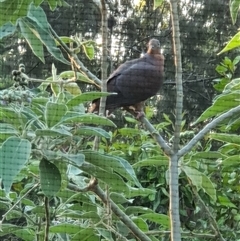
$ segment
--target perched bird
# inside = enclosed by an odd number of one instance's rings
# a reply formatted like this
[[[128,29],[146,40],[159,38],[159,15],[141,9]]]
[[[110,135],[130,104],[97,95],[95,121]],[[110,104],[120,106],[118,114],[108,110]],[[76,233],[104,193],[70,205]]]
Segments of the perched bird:
[[[158,92],[161,87],[163,82],[164,72],[164,58],[160,51],[160,42],[156,39],[151,39],[148,44],[148,48],[147,53],[140,58],[128,61],[121,65],[111,74],[107,80],[107,91],[117,93],[117,95],[111,95],[107,97],[106,102],[106,113],[110,114],[117,108],[122,107],[131,113],[137,118],[140,118],[144,113],[144,101],[153,96]],[[93,102],[89,112],[98,112],[99,110],[100,99],[93,100]]]

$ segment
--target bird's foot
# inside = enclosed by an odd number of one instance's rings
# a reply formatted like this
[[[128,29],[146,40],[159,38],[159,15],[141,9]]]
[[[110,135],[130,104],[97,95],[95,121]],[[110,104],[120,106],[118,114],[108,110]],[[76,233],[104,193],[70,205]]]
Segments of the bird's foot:
[[[115,119],[117,117],[113,114],[109,112],[111,111],[107,110],[106,110],[106,116],[107,118],[111,118]]]
[[[145,115],[144,111],[135,111],[135,115],[136,113],[135,117],[138,121],[141,117],[145,117]]]

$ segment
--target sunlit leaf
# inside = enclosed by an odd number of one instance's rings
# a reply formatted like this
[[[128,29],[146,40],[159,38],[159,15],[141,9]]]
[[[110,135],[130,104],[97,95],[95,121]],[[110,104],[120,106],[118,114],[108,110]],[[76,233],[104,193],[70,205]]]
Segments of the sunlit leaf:
[[[232,38],[227,44],[224,48],[224,49],[219,52],[218,55],[228,51],[236,48],[240,46],[240,32],[239,32],[233,37]]]
[[[154,0],[154,10],[158,7],[162,5],[163,1],[164,0]]]

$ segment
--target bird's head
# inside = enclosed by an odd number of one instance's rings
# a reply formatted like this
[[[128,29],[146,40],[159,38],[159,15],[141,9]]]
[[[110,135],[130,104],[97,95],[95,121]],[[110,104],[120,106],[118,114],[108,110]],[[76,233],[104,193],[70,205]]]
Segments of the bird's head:
[[[150,54],[160,54],[160,44],[159,40],[155,39],[151,39],[148,44],[148,49],[147,53]]]

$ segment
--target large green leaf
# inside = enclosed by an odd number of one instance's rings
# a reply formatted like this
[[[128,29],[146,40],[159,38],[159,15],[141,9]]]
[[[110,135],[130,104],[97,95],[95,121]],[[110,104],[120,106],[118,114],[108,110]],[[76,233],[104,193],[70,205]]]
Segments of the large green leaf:
[[[134,168],[146,166],[168,166],[169,164],[169,158],[165,156],[156,156],[149,158],[141,160],[142,161],[139,161],[133,165]]]
[[[90,42],[86,42],[82,44],[84,51],[87,57],[91,60],[94,58],[95,53],[93,44],[91,42],[93,41],[88,41]]]
[[[18,230],[11,232],[19,238],[25,241],[30,241],[35,240],[36,234],[33,229],[29,228],[26,228]]]
[[[10,124],[2,123],[0,123],[0,139],[3,140],[4,140],[11,136],[17,135],[21,134]]]
[[[72,108],[79,105],[80,104],[85,103],[85,102],[94,100],[105,96],[111,95],[113,93],[105,92],[86,92],[81,94],[77,96],[76,96],[67,102],[67,105],[70,110]]]
[[[45,62],[44,57],[43,46],[42,42],[40,40],[36,35],[36,32],[34,28],[29,21],[28,22],[26,18],[21,18],[18,22],[18,24],[20,28],[22,36],[25,38],[33,52],[44,64]]]
[[[68,112],[64,117],[59,124],[81,124],[79,123],[86,124],[91,124],[96,125],[109,126],[116,127],[116,126],[112,121],[105,117],[100,116],[90,113],[84,114],[80,114],[77,112]]]
[[[218,54],[221,54],[228,51],[238,47],[240,46],[240,32],[238,32],[235,36],[231,38],[231,39],[224,48],[224,49],[219,52]]]
[[[38,136],[48,136],[55,137],[59,136],[60,137],[65,137],[67,136],[71,137],[72,135],[71,133],[66,130],[61,128],[62,129],[58,128],[59,129],[55,128],[53,129],[39,129],[35,131],[35,134]]]
[[[22,117],[20,113],[17,112],[17,111],[10,107],[0,107],[0,121],[2,121],[4,123],[12,124],[13,126],[17,128],[27,121],[27,119],[25,118],[20,118]]]
[[[56,165],[45,159],[42,159],[40,162],[39,166],[40,174],[40,180],[41,188],[45,196],[50,197],[51,197],[55,196],[58,191],[60,190],[61,186],[61,174]]]
[[[16,176],[21,170],[30,157],[31,149],[31,144],[28,140],[17,138],[19,137],[10,137],[3,143],[1,148],[0,149],[0,175],[2,179],[6,193],[9,193],[12,184]]]
[[[233,134],[219,133],[213,133],[209,135],[210,138],[216,140],[224,142],[231,143],[238,145],[240,145],[240,135]]]
[[[60,123],[60,120],[64,117],[67,112],[67,106],[63,104],[56,103],[50,102],[48,102],[46,106],[45,114],[45,118],[47,126],[50,128]]]
[[[237,17],[240,5],[240,0],[231,0],[230,5],[229,3],[230,8],[230,12],[233,24],[237,23],[236,22]]]
[[[203,189],[215,202],[216,200],[216,190],[213,184],[209,178],[203,173],[199,171],[194,168],[187,166],[182,165],[181,168],[185,173],[187,177],[191,180],[192,184],[199,190],[199,189]]]
[[[224,93],[228,93],[230,91],[240,90],[240,78],[235,78],[237,79],[233,79],[230,83],[226,84],[224,89],[223,92]]]
[[[0,40],[5,37],[9,35],[12,35],[16,30],[16,26],[11,23],[12,22],[8,22],[6,23],[2,26],[0,28]]]
[[[74,235],[70,240],[71,241],[80,241],[78,240],[85,241],[99,241],[99,236],[94,232],[96,232],[95,229],[91,228],[86,228],[82,230]]]
[[[163,214],[154,213],[150,213],[146,214],[143,214],[138,216],[144,219],[146,219],[152,222],[154,222],[163,226],[163,227],[170,228],[170,221],[169,216]]]
[[[96,127],[94,127],[82,126],[78,128],[75,133],[76,135],[91,136],[92,136],[92,135],[106,138],[110,138],[111,137],[109,133],[104,130],[100,128]]]
[[[236,90],[228,94],[223,94],[217,97],[214,102],[212,106],[207,109],[195,122],[194,124],[196,124],[207,119],[221,114],[239,105],[240,94],[240,90]]]
[[[225,158],[222,162],[223,167],[239,167],[240,163],[240,156],[238,155],[234,155],[227,158]]]
[[[155,9],[160,6],[162,5],[163,1],[164,0],[154,0],[154,9]]]
[[[82,152],[85,156],[86,161],[91,163],[106,170],[110,168],[115,172],[118,173],[129,181],[133,183],[139,187],[141,187],[141,184],[140,184],[132,167],[125,159],[115,156],[105,155],[107,154],[102,154],[98,152],[90,151],[84,151]]]
[[[3,1],[0,1],[0,17],[1,15],[0,22],[0,27],[8,22],[12,22],[14,25],[18,18],[26,16],[28,11],[28,8],[32,0],[24,0],[19,1],[13,0],[7,0]]]
[[[110,187],[111,191],[115,191],[121,193],[129,193],[129,189],[128,187],[121,177],[105,167],[105,169],[99,167],[87,162],[84,162],[79,168],[83,171],[87,173],[92,176],[93,176],[102,181]]]
[[[49,26],[45,13],[41,7],[35,7],[32,3],[29,8],[28,14],[27,17],[24,17],[24,21],[30,26],[32,31],[39,40],[44,44],[48,51],[53,57],[62,62],[66,64],[71,64],[63,57],[62,53],[59,48],[56,47],[56,44],[54,38],[53,38],[49,29]]]
[[[133,220],[133,221],[141,231],[145,232],[149,231],[148,227],[147,222],[142,219],[144,218],[135,217],[130,218]]]
[[[60,76],[60,77],[64,79],[64,78],[68,79],[76,77],[77,79],[78,80],[82,82],[91,84],[95,84],[95,82],[93,80],[89,79],[87,75],[83,73],[79,72],[71,71],[65,71],[61,73]]]
[[[62,233],[71,234],[75,234],[81,230],[81,227],[78,225],[73,224],[69,223],[60,223],[62,224],[58,224],[50,227],[50,232],[53,233]]]

